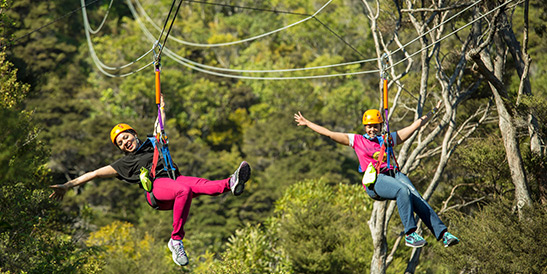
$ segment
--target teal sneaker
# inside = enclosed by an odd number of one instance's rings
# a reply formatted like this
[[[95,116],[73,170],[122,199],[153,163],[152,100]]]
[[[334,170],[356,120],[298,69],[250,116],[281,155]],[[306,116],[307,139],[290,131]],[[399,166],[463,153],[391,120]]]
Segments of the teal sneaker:
[[[425,239],[421,236],[415,232],[413,232],[405,237],[405,245],[411,247],[416,248],[425,246],[427,243]]]
[[[443,243],[445,247],[447,247],[455,245],[459,243],[459,239],[450,233],[449,232],[445,232],[443,236]]]
[[[177,265],[184,266],[188,264],[188,258],[186,253],[184,249],[183,242],[180,240],[176,240],[170,239],[168,243],[168,246],[171,252],[172,252],[172,256],[173,260]]]

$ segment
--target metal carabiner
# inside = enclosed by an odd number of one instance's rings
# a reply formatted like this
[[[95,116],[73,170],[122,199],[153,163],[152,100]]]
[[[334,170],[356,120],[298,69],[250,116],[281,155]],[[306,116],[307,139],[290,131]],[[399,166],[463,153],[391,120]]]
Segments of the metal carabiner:
[[[382,65],[381,72],[381,76],[383,79],[387,79],[389,77],[389,73],[387,72],[387,68],[389,64],[388,56],[387,53],[384,53],[381,58],[381,67]]]
[[[161,48],[163,47],[159,41],[157,40],[153,45],[152,49],[153,55],[153,59],[155,67],[158,71],[161,67],[161,57],[157,51],[156,53],[156,48],[159,48],[159,52],[161,52]]]

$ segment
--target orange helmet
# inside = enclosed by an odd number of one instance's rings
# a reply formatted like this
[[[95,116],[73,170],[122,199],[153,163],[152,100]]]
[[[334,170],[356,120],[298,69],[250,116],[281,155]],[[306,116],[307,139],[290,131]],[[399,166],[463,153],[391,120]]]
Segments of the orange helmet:
[[[363,115],[363,125],[378,124],[382,123],[383,121],[380,111],[375,109],[369,109],[371,110],[367,110]]]
[[[131,126],[125,123],[119,123],[112,129],[110,135],[112,143],[116,145],[115,141],[118,135],[123,132],[128,130],[132,130],[135,131]]]

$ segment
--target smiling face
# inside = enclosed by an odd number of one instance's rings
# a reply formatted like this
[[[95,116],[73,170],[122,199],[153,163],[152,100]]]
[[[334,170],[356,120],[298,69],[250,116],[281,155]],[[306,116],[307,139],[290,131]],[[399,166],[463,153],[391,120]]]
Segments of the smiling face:
[[[130,132],[126,131],[124,131],[117,136],[115,140],[116,145],[124,152],[132,152],[136,150],[138,145],[138,140],[135,135]]]
[[[381,125],[383,124],[366,124],[368,125],[364,125],[365,131],[366,134],[371,137],[375,137],[379,134],[381,130]]]

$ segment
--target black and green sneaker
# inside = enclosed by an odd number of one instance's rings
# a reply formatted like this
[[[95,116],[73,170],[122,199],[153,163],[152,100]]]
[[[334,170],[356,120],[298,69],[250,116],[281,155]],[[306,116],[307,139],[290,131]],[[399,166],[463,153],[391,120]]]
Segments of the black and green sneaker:
[[[405,238],[405,242],[406,246],[412,247],[416,248],[425,246],[427,243],[425,239],[421,236],[415,232],[412,232],[412,233],[406,236]]]
[[[445,247],[447,247],[455,245],[459,243],[459,239],[450,233],[449,232],[445,232],[443,236],[443,243]]]

